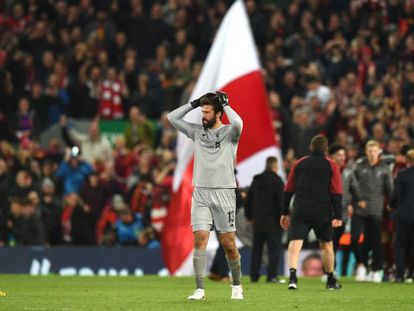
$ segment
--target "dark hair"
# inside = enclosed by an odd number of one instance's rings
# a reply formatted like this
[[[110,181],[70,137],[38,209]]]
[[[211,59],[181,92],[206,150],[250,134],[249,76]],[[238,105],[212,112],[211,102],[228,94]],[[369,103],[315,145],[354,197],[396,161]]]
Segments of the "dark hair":
[[[311,74],[307,75],[306,74],[304,81],[305,79],[305,84],[317,82],[319,82],[319,78],[315,75],[309,75]]]
[[[31,202],[28,198],[24,196],[25,197],[19,196],[14,196],[9,199],[11,203],[14,203],[22,206],[26,206],[31,204]]]
[[[313,137],[311,141],[311,146],[310,146],[312,151],[321,151],[326,152],[328,148],[328,142],[327,138],[321,135],[317,135]]]
[[[214,93],[206,93],[201,100],[201,106],[205,105],[209,105],[213,106],[214,113],[223,112],[223,108],[219,101],[218,96]]]
[[[406,144],[402,146],[400,150],[400,153],[405,156],[409,150],[411,150],[413,147],[410,145]]]
[[[275,165],[277,165],[278,161],[276,157],[271,156],[266,159],[266,170],[272,170]]]
[[[328,152],[331,156],[332,155],[336,154],[338,151],[342,150],[346,151],[346,149],[343,145],[336,143],[332,144],[329,148]]]

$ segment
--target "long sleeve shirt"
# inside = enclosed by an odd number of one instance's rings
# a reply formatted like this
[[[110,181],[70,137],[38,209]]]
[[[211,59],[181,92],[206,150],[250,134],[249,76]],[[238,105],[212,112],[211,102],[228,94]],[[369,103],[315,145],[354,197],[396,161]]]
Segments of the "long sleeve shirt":
[[[236,157],[237,149],[243,125],[241,118],[231,107],[227,106],[224,109],[230,123],[215,129],[209,129],[205,128],[200,124],[191,123],[183,120],[183,118],[192,108],[191,104],[186,104],[169,113],[167,116],[172,125],[178,130],[195,142],[194,155],[193,185],[197,187],[216,188],[236,188],[236,181],[234,172],[236,163]]]

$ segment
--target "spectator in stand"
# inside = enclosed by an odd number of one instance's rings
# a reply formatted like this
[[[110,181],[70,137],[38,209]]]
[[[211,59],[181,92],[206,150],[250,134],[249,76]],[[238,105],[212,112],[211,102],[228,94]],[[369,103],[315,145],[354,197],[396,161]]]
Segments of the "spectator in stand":
[[[143,143],[151,147],[153,146],[154,142],[154,132],[152,124],[140,110],[137,106],[132,106],[129,111],[129,121],[128,125],[124,131],[124,135],[126,143],[126,146],[130,149],[134,148],[137,145]]]
[[[79,70],[79,79],[78,84],[72,91],[71,95],[74,99],[71,105],[71,115],[77,118],[82,118],[91,119],[95,118],[98,114],[99,106],[99,100],[101,96],[100,92],[101,80],[101,67],[94,65],[90,66],[89,62],[84,64]],[[79,43],[75,48],[81,50],[86,49],[86,45]]]
[[[13,134],[16,141],[22,142],[26,140],[36,139],[38,137],[40,128],[40,120],[35,110],[31,109],[30,103],[27,98],[20,98],[18,105],[18,111],[12,116],[10,121],[11,131]]]
[[[6,212],[8,204],[7,203],[10,192],[11,184],[12,186],[13,181],[12,177],[9,171],[9,168],[5,160],[0,156],[0,213]]]
[[[141,214],[146,224],[150,224],[151,211],[152,201],[152,194],[154,186],[154,182],[153,182],[151,174],[146,174],[139,176],[139,179],[136,185],[132,188],[130,198],[130,208],[132,212]]]
[[[157,237],[155,233],[155,229],[151,227],[148,227],[139,232],[138,237],[138,244],[140,247],[144,247],[150,249],[156,249],[161,247],[160,243],[157,239]]]
[[[170,122],[168,121],[167,116],[168,112],[163,112],[161,116],[156,135],[156,144],[157,149],[167,149],[171,151],[174,151],[176,146],[175,145],[177,134],[176,130],[172,127]]]
[[[73,128],[68,128],[67,118],[63,115],[60,121],[62,133],[67,145],[71,147],[75,145],[80,146],[83,159],[89,164],[98,169],[100,165],[106,168],[112,168],[113,166],[112,148],[109,142],[105,137],[101,135],[98,122],[96,121],[92,121],[89,127],[88,134],[81,133]]]
[[[39,119],[40,126],[39,130],[41,131],[45,130],[48,126],[49,122],[48,107],[43,93],[43,89],[41,83],[37,81],[36,81],[32,84],[31,88],[30,101],[31,105]]]
[[[0,123],[2,126],[4,131],[0,132],[0,137],[7,138],[5,139],[10,139],[9,130],[10,116],[15,110],[15,106],[20,94],[18,92],[15,88],[13,82],[11,73],[8,71],[0,71],[0,83],[1,81],[0,89],[0,99],[2,104],[0,106]]]
[[[62,114],[63,114],[68,110],[69,100],[69,96],[66,90],[60,87],[58,77],[56,74],[51,74],[48,79],[48,83],[45,90],[44,99],[44,103],[48,108],[48,125],[52,125],[58,122]]]
[[[282,122],[285,124],[289,139],[287,142],[296,159],[308,154],[309,151],[307,146],[312,137],[322,131],[330,133],[335,126],[335,123],[338,117],[338,112],[336,102],[329,102],[327,109],[327,114],[329,117],[323,125],[316,125],[312,123],[311,116],[312,110],[308,107],[297,107],[293,114],[293,118],[291,117],[289,112],[284,111],[284,108],[281,109],[282,115]]]
[[[113,61],[113,63],[117,65],[118,66],[122,64],[124,60],[128,46],[127,43],[127,38],[125,33],[123,32],[117,32],[115,38],[114,46],[109,53],[110,57]],[[133,66],[129,67],[130,71],[130,73],[133,73],[136,77],[135,67],[135,58],[132,58],[134,61],[132,64]],[[129,89],[130,84],[128,82],[127,85]],[[124,80],[127,82],[127,79]]]
[[[61,152],[60,147],[60,141],[56,138],[50,138],[47,143],[47,147],[44,151],[43,163],[49,161],[54,166],[58,165],[62,160],[63,158],[63,152]],[[48,176],[50,175],[52,174],[48,174]]]
[[[34,190],[33,179],[33,178],[29,171],[25,170],[22,169],[17,172],[15,179],[15,183],[10,192],[10,196],[12,197],[16,197],[23,198],[27,196],[30,191]]]
[[[15,174],[18,168],[17,161],[16,150],[15,150],[10,142],[3,140],[1,141],[0,142],[0,155],[4,160],[6,163],[10,173],[11,173]],[[14,180],[14,175],[13,178]]]
[[[57,245],[62,244],[62,230],[61,223],[62,207],[60,198],[56,195],[55,190],[55,186],[52,180],[48,178],[43,180],[41,186],[41,190],[40,197],[41,203],[40,207],[41,217],[44,229],[44,234],[46,243],[50,245]]]
[[[10,197],[10,202],[9,211],[4,214],[4,218],[2,222],[2,237],[4,245],[10,246],[12,247],[16,246],[16,228],[19,232],[20,221],[22,217],[22,211],[23,199],[16,196],[17,197]]]
[[[14,243],[17,245],[42,245],[45,243],[43,225],[33,203],[27,198],[22,197],[12,199],[11,206],[11,218],[8,222],[8,226],[10,230],[9,237],[10,235],[12,240],[8,240],[12,247]]]
[[[151,81],[150,76],[146,73],[142,73],[138,75],[136,83],[137,85],[135,89],[131,94],[130,101],[131,105],[135,105],[139,107],[143,114],[152,119],[159,119],[162,111],[161,91],[158,81]],[[155,80],[154,78],[151,80]]]
[[[15,3],[12,8],[12,12],[11,16],[8,17],[5,23],[13,32],[17,34],[22,33],[27,25],[30,21],[30,17],[26,15],[25,14],[25,10],[22,3]]]
[[[9,122],[8,121],[10,113],[9,111],[10,111],[8,107],[4,107],[8,104],[4,102],[0,108],[0,140],[7,139],[9,139],[9,130],[8,126]]]
[[[138,245],[140,233],[144,230],[145,227],[143,219],[142,214],[138,213],[134,213],[126,206],[118,212],[118,218],[115,224],[115,230],[117,238],[117,242],[121,245]]]
[[[161,169],[154,169],[153,174],[153,179],[154,183],[152,191],[152,198],[150,216],[150,221],[151,227],[155,229],[155,233],[159,236],[162,233],[165,222],[168,215],[168,209],[170,201],[170,195],[172,192],[173,175],[174,171],[176,165],[174,160],[170,160],[169,162],[159,166]]]
[[[307,103],[310,103],[312,98],[314,97],[319,100],[320,106],[317,108],[321,108],[324,109],[327,105],[332,96],[331,91],[327,86],[321,84],[319,78],[315,76],[307,76],[309,77],[305,77],[306,81],[306,86],[308,90],[306,94],[306,98],[305,99]]]
[[[126,86],[129,92],[128,93],[128,99],[126,103],[128,105],[124,105],[124,108],[129,108],[131,104],[131,102],[136,101],[130,99],[134,97],[134,92],[135,94],[137,86],[139,87],[139,85],[137,85],[137,81],[138,72],[140,71],[139,67],[137,63],[136,55],[132,55],[125,58],[122,69],[120,72],[120,79],[125,82],[125,86]]]
[[[61,163],[55,175],[62,181],[63,185],[63,193],[66,195],[72,193],[78,193],[80,192],[85,181],[89,175],[93,172],[93,168],[85,161],[81,160],[80,153],[80,149],[76,146],[66,150],[65,158]]]
[[[80,193],[80,197],[89,210],[90,221],[94,229],[96,224],[101,213],[105,203],[108,197],[108,189],[101,184],[99,178],[99,174],[92,172],[88,177],[88,181],[84,185]]]
[[[110,201],[103,209],[101,214],[97,222],[96,229],[96,236],[98,245],[111,246],[115,246],[116,242],[115,224],[118,218],[118,212],[128,207],[127,206],[121,194],[115,194]]]
[[[137,156],[138,148],[134,148],[133,150],[129,150],[126,146],[126,144],[124,136],[117,136],[114,142],[113,158],[114,156],[114,174],[116,179],[124,186],[126,186],[127,177],[131,174],[133,167],[137,162]]]
[[[77,193],[72,192],[66,195],[64,201],[64,206],[62,216],[63,241],[66,243],[77,245],[90,245],[94,244],[93,235],[93,229],[91,224],[89,214],[90,211],[87,205],[82,202]]]
[[[97,39],[100,45],[103,46],[106,44],[114,42],[116,33],[116,27],[113,23],[108,17],[108,8],[101,4],[100,8],[97,10],[96,15],[86,26],[84,30],[86,36],[88,37],[92,35],[96,36]]]
[[[47,50],[43,52],[42,57],[42,61],[41,65],[37,69],[35,74],[39,82],[44,86],[48,83],[48,79],[53,72],[53,68],[55,63],[55,56],[53,52],[49,50]],[[39,23],[36,25],[42,25],[43,28],[43,23]]]
[[[126,97],[128,94],[128,90],[122,80],[122,83],[119,79],[117,71],[115,68],[112,67],[107,70],[106,78],[101,84],[99,93],[100,95],[99,116],[103,119],[109,120],[118,119],[123,119],[124,115],[123,101],[123,97]]]
[[[130,191],[134,188],[143,176],[149,180],[151,180],[152,176],[152,172],[154,168],[155,162],[154,153],[152,149],[145,146],[146,145],[141,145],[136,152],[137,156],[137,164],[133,168],[130,175],[128,176],[127,183],[127,190]]]
[[[403,80],[402,89],[402,103],[403,107],[407,110],[413,107],[414,99],[414,64],[412,63],[408,65],[405,71],[405,79]]]

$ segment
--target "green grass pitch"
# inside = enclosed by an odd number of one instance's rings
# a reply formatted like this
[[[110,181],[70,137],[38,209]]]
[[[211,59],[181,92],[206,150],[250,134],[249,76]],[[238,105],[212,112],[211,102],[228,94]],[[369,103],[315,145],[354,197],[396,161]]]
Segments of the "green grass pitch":
[[[231,310],[243,311],[248,310],[365,310],[414,310],[414,284],[406,284],[384,283],[379,284],[367,283],[356,283],[349,279],[341,279],[343,289],[338,291],[327,291],[319,278],[299,278],[298,291],[287,291],[287,284],[266,284],[263,279],[258,283],[252,284],[244,277],[244,293],[245,299],[241,301],[230,301],[230,284],[205,281],[206,301],[187,301],[187,297],[193,289],[194,285],[193,278],[188,278],[148,276],[140,277],[69,277],[51,276],[35,277],[24,275],[0,275],[0,291],[6,292],[6,296],[0,298],[0,310],[130,310],[216,310],[220,311]]]

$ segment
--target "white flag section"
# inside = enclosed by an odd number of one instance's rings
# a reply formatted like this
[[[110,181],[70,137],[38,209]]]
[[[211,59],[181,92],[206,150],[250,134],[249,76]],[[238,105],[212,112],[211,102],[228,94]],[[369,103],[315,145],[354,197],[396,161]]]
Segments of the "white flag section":
[[[242,0],[238,0],[230,7],[219,28],[191,97],[193,99],[197,98],[208,92],[214,92],[220,89],[228,94],[230,104],[243,120],[244,124],[237,156],[238,182],[240,187],[249,186],[254,175],[264,171],[265,161],[268,156],[275,156],[279,158],[279,163],[283,163],[271,123],[267,100],[267,96],[260,70],[259,60],[247,14]],[[180,275],[192,274],[192,243],[193,239],[190,224],[191,192],[192,162],[194,154],[194,143],[184,135],[180,133],[178,137],[177,148],[177,164],[174,177],[173,194],[163,237],[163,247],[164,261],[171,274]],[[187,114],[185,118],[188,122],[201,123],[201,109],[198,108]],[[210,246],[216,247],[218,243],[210,243]],[[279,165],[282,173],[283,166]]]

